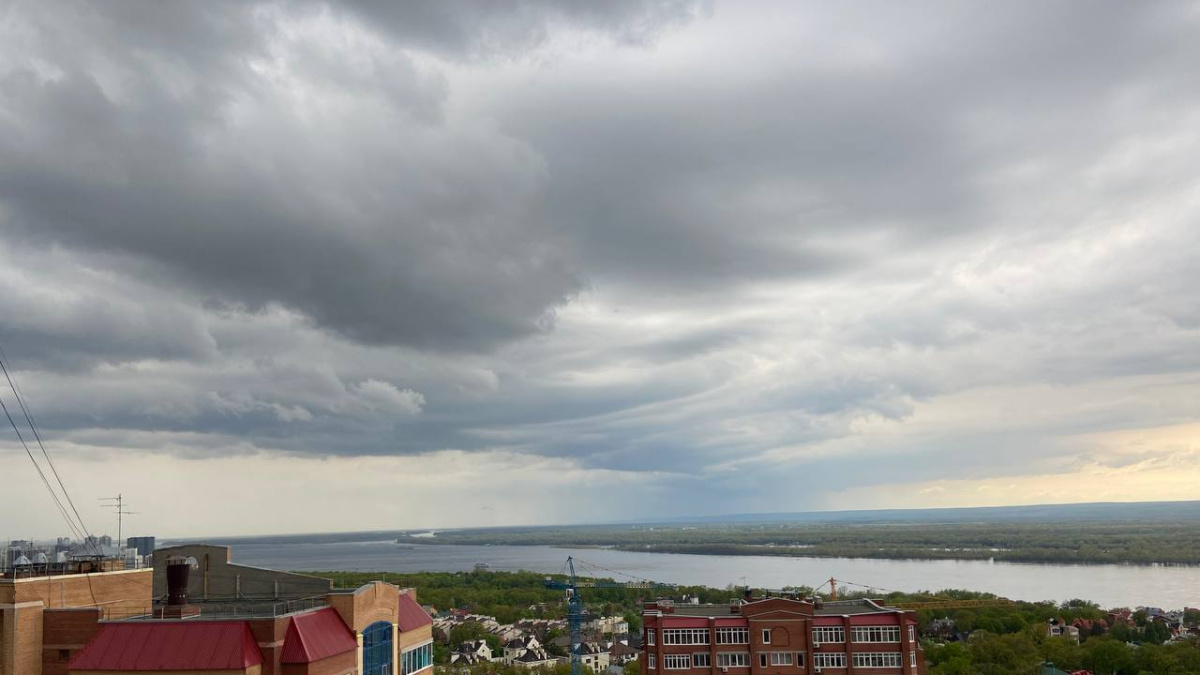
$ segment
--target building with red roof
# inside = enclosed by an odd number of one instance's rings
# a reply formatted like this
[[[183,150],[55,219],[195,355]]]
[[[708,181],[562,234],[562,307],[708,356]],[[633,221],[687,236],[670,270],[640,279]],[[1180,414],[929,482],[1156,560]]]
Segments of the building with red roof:
[[[226,547],[192,547],[165,558],[155,556],[168,570],[118,570],[107,567],[109,561],[88,562],[13,578],[0,573],[0,675],[141,675],[159,672],[194,675],[432,675],[432,620],[417,601],[415,591],[376,581],[352,590],[333,590],[330,580],[233,564]],[[155,573],[169,584],[160,594]],[[192,597],[188,590],[200,588],[203,597]],[[162,596],[170,598],[165,606],[154,600]],[[194,569],[201,583],[189,577]]]
[[[302,603],[277,603],[267,606],[254,603],[193,604],[179,619],[164,613],[100,622],[97,633],[69,663],[68,675],[139,675],[150,672],[201,672],[205,675],[429,675],[432,665],[432,620],[416,601],[414,591],[375,581],[352,591],[334,591]]]

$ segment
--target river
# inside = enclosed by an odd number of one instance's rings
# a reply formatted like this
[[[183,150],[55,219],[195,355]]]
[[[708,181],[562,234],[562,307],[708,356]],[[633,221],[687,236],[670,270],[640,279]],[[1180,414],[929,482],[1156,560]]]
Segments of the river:
[[[764,588],[804,585],[818,586],[831,577],[885,589],[911,591],[956,588],[990,592],[1015,600],[1063,600],[1080,597],[1107,607],[1150,606],[1176,608],[1200,606],[1200,567],[1032,564],[974,561],[875,560],[871,559],[695,555],[631,552],[598,548],[578,549],[538,546],[398,545],[389,541],[374,541],[281,543],[258,541],[232,541],[234,562],[284,570],[408,572],[425,571],[471,571],[477,563],[487,563],[493,570],[559,573],[568,554],[593,565],[637,577],[678,584],[723,587],[733,584]]]

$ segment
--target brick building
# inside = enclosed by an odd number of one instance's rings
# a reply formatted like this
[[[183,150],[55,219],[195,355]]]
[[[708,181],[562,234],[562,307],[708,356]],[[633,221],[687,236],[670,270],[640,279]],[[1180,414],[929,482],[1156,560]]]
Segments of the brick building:
[[[68,662],[94,635],[105,612],[133,611],[150,605],[152,601],[152,573],[149,569],[106,571],[105,561],[86,561],[52,566],[34,573],[0,575],[0,675],[66,675]]]
[[[882,606],[867,599],[819,603],[783,598],[760,598],[719,605],[677,605],[667,600],[644,605],[643,643],[640,658],[641,675],[805,675],[809,673],[877,675],[925,675],[924,655],[916,638],[915,613]]]
[[[222,597],[221,602],[190,601],[170,606],[156,604],[152,569],[82,573],[78,570],[17,579],[0,578],[0,675],[143,675],[148,672],[184,672],[207,675],[432,675],[432,620],[418,603],[414,591],[377,581],[353,590],[330,590],[326,579],[323,593],[289,599]],[[253,570],[255,588],[272,594],[294,576],[279,572],[279,585],[270,578],[271,570]],[[209,591],[215,591],[218,574],[209,578]],[[201,561],[190,561],[202,572]],[[221,550],[219,559],[227,562],[227,555]],[[300,580],[307,587],[312,577]]]

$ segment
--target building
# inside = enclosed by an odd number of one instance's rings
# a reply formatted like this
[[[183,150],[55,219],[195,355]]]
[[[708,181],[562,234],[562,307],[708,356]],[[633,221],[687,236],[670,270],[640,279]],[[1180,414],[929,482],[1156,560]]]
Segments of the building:
[[[11,570],[0,574],[0,675],[66,675],[68,663],[94,636],[106,613],[140,612],[152,604],[152,574],[150,569],[127,570],[119,569],[118,561],[82,561],[50,564],[22,570]]]
[[[676,675],[664,671],[683,671],[679,675],[722,673],[730,675],[874,674],[925,675],[925,658],[917,640],[915,613],[860,600],[826,602],[772,597],[748,599],[727,604],[674,604],[671,600],[646,603],[643,613],[643,641],[640,661],[641,675]]]
[[[512,665],[516,663],[518,658],[527,652],[532,651],[543,651],[542,643],[534,635],[525,637],[514,639],[504,645],[504,655],[503,659],[506,664]]]
[[[457,655],[470,655],[476,657],[478,661],[491,661],[493,657],[492,650],[486,640],[471,640],[473,641],[464,642],[457,646],[455,653]]]
[[[167,586],[168,604],[155,603],[154,570],[64,569],[0,581],[0,675],[144,675],[149,672],[184,672],[214,675],[432,675],[432,620],[418,603],[414,591],[377,581],[352,590],[332,590],[327,579],[323,593],[290,599],[238,597],[194,601],[186,594],[192,577],[205,569],[195,558],[177,556],[164,561],[165,569],[155,570],[171,581]],[[291,574],[255,569],[253,583],[260,589],[286,589]],[[213,564],[210,591],[215,587],[218,573],[231,572],[236,576],[243,568]],[[226,551],[218,559],[229,562]]]
[[[126,548],[136,553],[140,557],[151,556],[156,547],[156,538],[153,536],[141,536],[139,537],[129,537],[126,541]]]
[[[328,579],[243,565],[234,563],[231,547],[203,544],[192,544],[154,549],[152,553],[154,572],[154,591],[156,598],[167,594],[166,568],[168,558],[190,558],[196,561],[198,569],[189,576],[188,597],[196,602],[221,602],[257,599],[285,600],[326,595],[332,589],[332,582]]]
[[[1057,618],[1053,618],[1048,621],[1047,628],[1047,637],[1066,637],[1078,645],[1080,641],[1080,631],[1078,627],[1074,625],[1069,625]]]

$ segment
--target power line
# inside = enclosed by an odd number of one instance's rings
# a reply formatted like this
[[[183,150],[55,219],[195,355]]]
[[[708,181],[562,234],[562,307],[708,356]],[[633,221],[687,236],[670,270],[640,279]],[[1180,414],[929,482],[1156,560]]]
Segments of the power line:
[[[82,536],[67,512],[57,494],[53,489],[36,459],[26,443],[24,438],[4,403],[2,398],[0,398],[0,409],[2,409],[17,435],[20,442],[34,466],[46,489],[50,492],[51,496],[71,531],[77,538],[81,538]]]
[[[97,543],[93,538],[74,503],[52,459],[41,438],[34,420],[32,412],[25,403],[15,380],[8,370],[4,362],[9,359],[0,345],[0,370],[4,375],[12,391],[20,409],[67,502],[83,534],[82,539],[98,554],[103,554]],[[65,510],[41,469],[35,461],[38,471],[66,517]],[[21,442],[33,460],[32,454],[22,437]],[[5,412],[16,431],[16,426],[5,407]],[[72,531],[79,537],[78,531],[72,526]]]

